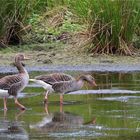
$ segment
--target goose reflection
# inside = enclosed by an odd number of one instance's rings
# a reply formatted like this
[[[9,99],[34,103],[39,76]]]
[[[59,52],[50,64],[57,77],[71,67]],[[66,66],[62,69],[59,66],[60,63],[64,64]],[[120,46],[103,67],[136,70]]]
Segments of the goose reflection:
[[[83,117],[79,115],[69,112],[60,112],[48,113],[48,109],[46,108],[49,106],[46,106],[45,109],[47,112],[46,116],[42,119],[43,120],[37,123],[38,124],[30,125],[31,130],[32,129],[34,129],[38,131],[45,132],[50,132],[67,131],[74,131],[72,130],[77,129],[79,128],[85,124],[84,121]],[[93,122],[93,120],[86,123],[86,124],[93,123],[95,120],[95,118]]]
[[[22,125],[18,120],[18,118],[25,112],[23,111],[22,111],[19,113],[15,115],[15,120],[13,121],[11,121],[7,119],[7,114],[5,110],[4,115],[4,119],[1,119],[0,122],[0,140],[29,140],[28,134],[24,128],[23,129]]]

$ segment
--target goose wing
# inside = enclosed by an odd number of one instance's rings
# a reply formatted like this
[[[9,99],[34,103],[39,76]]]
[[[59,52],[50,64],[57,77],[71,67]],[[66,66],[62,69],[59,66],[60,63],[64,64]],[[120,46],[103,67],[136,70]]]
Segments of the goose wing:
[[[54,73],[52,74],[46,75],[42,75],[35,77],[37,80],[41,80],[47,83],[52,85],[53,84],[57,82],[64,81],[69,81],[74,79],[75,78],[70,75],[63,73]]]
[[[21,89],[22,85],[22,81],[18,81],[20,82],[17,82],[11,85],[8,92],[10,95],[16,95],[19,90]]]
[[[76,84],[74,80],[70,80],[72,81],[65,81],[57,82],[52,85],[52,89],[53,88],[55,92],[65,93],[73,91],[76,89]]]
[[[6,76],[0,79],[0,89],[3,89],[8,90],[17,83],[21,82],[22,79],[20,75],[9,75],[11,76]]]

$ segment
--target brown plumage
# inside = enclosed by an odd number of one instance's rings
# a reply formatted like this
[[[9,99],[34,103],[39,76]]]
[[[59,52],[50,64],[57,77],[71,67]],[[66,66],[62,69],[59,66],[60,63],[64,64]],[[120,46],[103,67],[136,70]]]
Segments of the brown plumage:
[[[50,93],[54,91],[58,93],[60,93],[60,102],[62,102],[63,98],[63,96],[62,95],[69,92],[78,90],[82,88],[84,84],[84,80],[85,81],[91,84],[92,85],[96,86],[96,84],[94,78],[90,75],[82,75],[76,79],[73,77],[69,75],[62,73],[55,74],[57,73],[49,75],[42,77],[44,76],[39,76],[35,78],[37,79],[30,79],[30,80],[35,82],[43,86],[43,88],[47,90],[47,92],[45,97],[46,101],[48,97],[47,98],[48,93]]]
[[[0,79],[0,89],[8,90],[8,94],[10,95],[17,96],[18,91],[19,91],[22,86],[22,77],[25,75],[19,74],[16,75],[8,76],[3,77],[5,78]]]
[[[55,92],[64,93],[66,93],[78,90],[82,88],[84,84],[84,80],[85,81],[91,84],[91,85],[95,85],[96,87],[96,84],[94,78],[90,75],[82,75],[77,78],[78,79],[73,78],[72,80],[66,81],[54,82],[56,83],[52,84],[52,88],[53,88]]]
[[[63,73],[54,73],[52,74],[46,75],[42,75],[35,77],[35,79],[44,81],[44,82],[52,85],[53,84],[57,82],[63,81],[67,81],[75,79],[70,75]]]
[[[0,79],[0,89],[4,91],[7,91],[7,94],[3,95],[5,94],[0,93],[0,95],[4,96],[4,109],[7,110],[6,101],[7,103],[7,97],[11,95],[14,96],[15,101],[15,105],[16,103],[21,109],[25,109],[25,107],[18,102],[17,98],[17,94],[25,88],[28,83],[29,79],[29,77],[28,73],[24,67],[23,68],[22,61],[28,59],[26,58],[25,58],[23,54],[19,54],[15,56],[15,64],[19,72],[18,74],[13,75],[9,75],[4,77]]]

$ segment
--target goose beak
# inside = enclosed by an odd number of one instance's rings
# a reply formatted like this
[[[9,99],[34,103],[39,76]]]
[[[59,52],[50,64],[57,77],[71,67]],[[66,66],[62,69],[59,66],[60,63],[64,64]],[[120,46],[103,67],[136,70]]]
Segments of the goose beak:
[[[30,58],[28,57],[24,57],[24,60],[30,60]]]
[[[96,82],[94,80],[92,83],[93,86],[97,86]]]

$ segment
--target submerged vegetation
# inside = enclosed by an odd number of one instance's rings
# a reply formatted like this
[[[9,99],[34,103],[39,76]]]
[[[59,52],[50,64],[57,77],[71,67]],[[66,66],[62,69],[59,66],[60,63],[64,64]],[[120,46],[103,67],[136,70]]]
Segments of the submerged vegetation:
[[[135,51],[134,44],[139,43],[140,25],[140,1],[136,0],[130,0],[132,1],[124,0],[74,0],[36,0],[1,0],[0,20],[0,36],[1,42],[0,47],[3,47],[8,44],[31,43],[40,43],[61,41],[64,43],[73,43],[80,46],[82,49],[82,45],[87,50],[92,53],[120,54],[125,55],[133,55]]]

